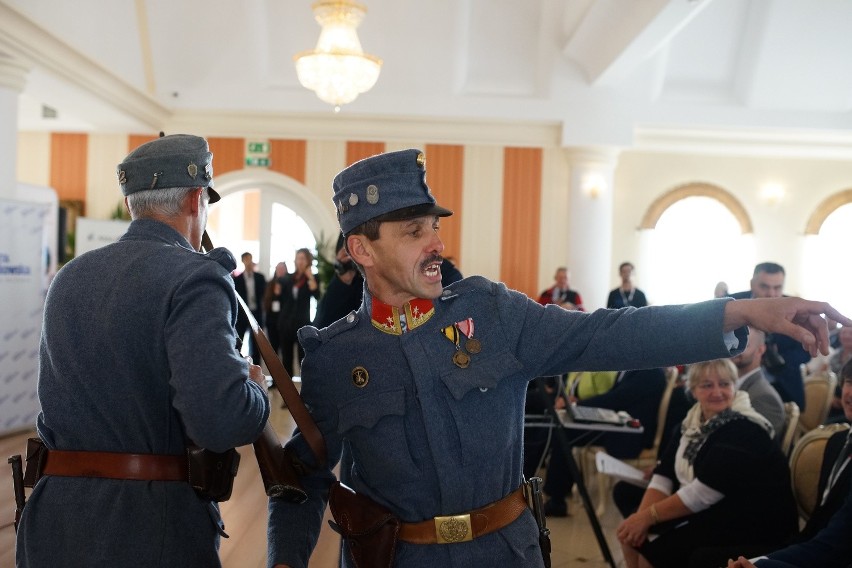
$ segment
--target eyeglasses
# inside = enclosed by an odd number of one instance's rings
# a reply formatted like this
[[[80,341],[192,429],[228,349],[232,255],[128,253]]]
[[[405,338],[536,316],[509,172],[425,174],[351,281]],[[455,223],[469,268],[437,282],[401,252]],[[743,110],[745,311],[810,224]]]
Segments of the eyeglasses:
[[[723,389],[732,389],[735,384],[731,381],[721,380],[717,382],[705,381],[700,382],[696,387],[702,390],[710,390],[716,387]]]

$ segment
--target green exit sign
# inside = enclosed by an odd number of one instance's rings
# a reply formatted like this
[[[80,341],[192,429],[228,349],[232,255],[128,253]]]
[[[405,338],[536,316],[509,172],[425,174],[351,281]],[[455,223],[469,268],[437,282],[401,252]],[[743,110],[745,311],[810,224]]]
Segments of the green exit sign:
[[[267,157],[256,157],[250,156],[246,158],[246,165],[248,166],[265,167],[269,167],[270,163],[270,159]]]
[[[248,153],[261,154],[269,154],[269,142],[248,142]]]

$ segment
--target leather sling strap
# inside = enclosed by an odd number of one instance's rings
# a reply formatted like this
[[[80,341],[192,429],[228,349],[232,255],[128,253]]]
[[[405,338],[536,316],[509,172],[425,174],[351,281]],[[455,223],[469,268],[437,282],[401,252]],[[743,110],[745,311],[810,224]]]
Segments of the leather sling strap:
[[[324,467],[327,463],[327,452],[325,442],[322,435],[302,400],[292,380],[279,357],[243,299],[239,295],[235,294],[243,312],[248,320],[252,334],[259,347],[261,357],[266,364],[275,385],[281,395],[300,431],[315,457],[319,466]],[[206,253],[214,248],[206,230],[202,236],[202,248]]]

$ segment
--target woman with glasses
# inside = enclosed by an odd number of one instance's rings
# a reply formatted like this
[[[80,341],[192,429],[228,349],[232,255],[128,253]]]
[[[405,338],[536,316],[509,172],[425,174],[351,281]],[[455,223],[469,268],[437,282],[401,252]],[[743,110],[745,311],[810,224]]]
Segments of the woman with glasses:
[[[772,550],[797,529],[797,515],[786,459],[775,442],[773,429],[769,422],[752,408],[747,393],[736,391],[737,369],[729,359],[720,359],[691,365],[688,372],[687,386],[696,401],[681,424],[681,435],[670,443],[656,469],[637,512],[625,519],[616,529],[628,568],[683,568],[716,567],[724,565],[733,550],[757,554]]]

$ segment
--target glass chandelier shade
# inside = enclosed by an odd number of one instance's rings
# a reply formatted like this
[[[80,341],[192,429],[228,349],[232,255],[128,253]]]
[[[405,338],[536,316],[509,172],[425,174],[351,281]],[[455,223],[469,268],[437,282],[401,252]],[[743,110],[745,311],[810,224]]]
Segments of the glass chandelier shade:
[[[381,59],[363,52],[356,30],[366,14],[366,7],[358,2],[347,0],[320,0],[311,5],[316,19],[322,29],[315,49],[301,52],[294,56],[298,79],[303,86],[314,91],[320,99],[338,108],[356,99],[358,95],[367,91],[375,85],[380,72],[382,63]]]

